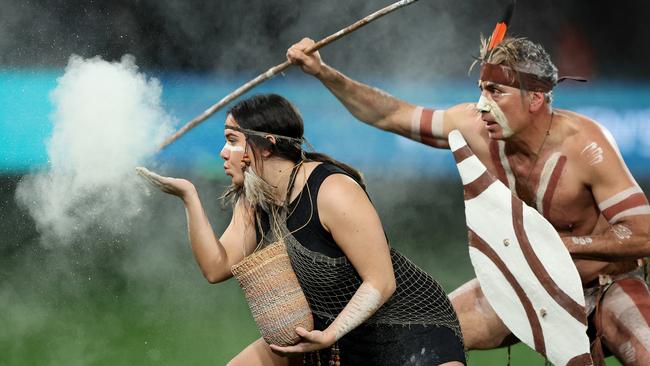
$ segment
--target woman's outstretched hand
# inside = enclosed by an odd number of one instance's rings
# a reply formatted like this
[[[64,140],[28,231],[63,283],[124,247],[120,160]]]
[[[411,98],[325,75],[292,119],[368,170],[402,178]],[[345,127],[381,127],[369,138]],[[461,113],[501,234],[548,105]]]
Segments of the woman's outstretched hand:
[[[294,354],[310,352],[326,348],[334,344],[336,340],[335,335],[327,332],[315,330],[311,331],[308,331],[301,327],[296,328],[296,333],[302,338],[298,344],[291,346],[282,347],[275,345],[270,345],[270,349],[277,354],[284,356],[289,356]]]
[[[195,192],[195,187],[191,182],[185,179],[166,177],[162,176],[143,167],[137,167],[136,172],[145,180],[150,184],[164,192],[178,197],[185,200],[191,193]]]

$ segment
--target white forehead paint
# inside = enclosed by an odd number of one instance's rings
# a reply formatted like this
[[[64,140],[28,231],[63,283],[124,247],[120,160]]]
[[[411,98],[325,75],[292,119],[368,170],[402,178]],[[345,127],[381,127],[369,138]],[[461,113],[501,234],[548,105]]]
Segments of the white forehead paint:
[[[476,103],[476,107],[479,111],[483,112],[487,112],[491,113],[494,117],[496,122],[500,125],[503,131],[502,135],[506,138],[511,137],[514,133],[509,125],[507,118],[496,102],[482,95],[481,95],[477,104]]]
[[[580,152],[588,159],[590,167],[591,166],[601,163],[603,160],[603,155],[604,153],[602,148],[595,142],[591,142],[585,146],[585,148]]]
[[[223,148],[223,149],[228,150],[231,152],[243,152],[245,151],[244,147],[240,146],[232,145],[231,143],[227,142],[226,142]]]

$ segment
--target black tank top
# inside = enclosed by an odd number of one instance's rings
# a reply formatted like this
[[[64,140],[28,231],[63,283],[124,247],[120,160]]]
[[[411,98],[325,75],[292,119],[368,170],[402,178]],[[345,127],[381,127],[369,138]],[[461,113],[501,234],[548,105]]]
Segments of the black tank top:
[[[307,179],[302,191],[288,206],[287,228],[292,232],[294,237],[306,248],[312,251],[320,253],[329,257],[335,258],[344,256],[344,254],[335,242],[331,234],[323,227],[318,213],[317,198],[320,187],[325,179],[331,175],[336,174],[343,174],[352,177],[342,169],[330,163],[321,163],[315,167]],[[265,212],[261,212],[261,222],[262,228],[265,233],[270,229],[269,218]],[[257,235],[257,241],[261,241],[261,236],[258,230]]]

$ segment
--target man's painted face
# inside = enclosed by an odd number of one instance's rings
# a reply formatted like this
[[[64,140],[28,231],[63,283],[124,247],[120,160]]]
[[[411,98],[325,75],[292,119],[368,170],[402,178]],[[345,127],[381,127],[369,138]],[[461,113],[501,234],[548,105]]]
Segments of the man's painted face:
[[[498,104],[513,94],[506,91],[504,86],[491,82],[479,82],[479,87],[481,90],[481,95],[475,108],[482,113],[482,120],[486,123],[485,127],[490,138],[510,138],[514,133],[508,120],[505,114]]]
[[[244,175],[244,168],[246,164],[244,157],[246,154],[247,147],[246,138],[243,133],[228,128],[227,126],[239,126],[232,117],[233,116],[227,115],[224,131],[224,136],[226,141],[220,153],[221,158],[225,161],[223,167],[226,174],[231,177],[232,183],[238,186],[243,185]]]

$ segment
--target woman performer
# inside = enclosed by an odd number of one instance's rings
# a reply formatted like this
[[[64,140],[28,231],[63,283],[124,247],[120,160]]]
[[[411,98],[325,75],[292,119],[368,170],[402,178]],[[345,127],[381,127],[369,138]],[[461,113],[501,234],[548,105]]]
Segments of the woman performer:
[[[227,114],[224,131],[226,143],[221,152],[225,171],[233,182],[223,197],[232,199],[234,208],[231,222],[221,237],[216,238],[204,212],[195,187],[188,180],[161,176],[139,167],[140,174],[163,191],[181,198],[186,208],[190,241],[194,255],[206,279],[212,284],[231,278],[231,267],[256,249],[282,238],[285,242],[291,263],[313,313],[315,330],[295,329],[302,340],[294,346],[282,347],[266,344],[262,338],[253,343],[231,361],[229,365],[288,365],[292,364],[339,365],[463,365],[465,358],[458,320],[450,302],[440,286],[427,274],[389,247],[379,218],[366,193],[361,175],[356,170],[325,155],[303,150],[303,121],[295,107],[280,95],[257,95],[238,103]]]

